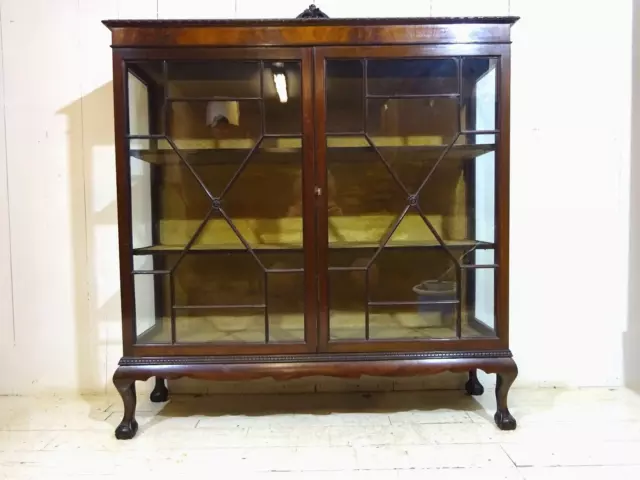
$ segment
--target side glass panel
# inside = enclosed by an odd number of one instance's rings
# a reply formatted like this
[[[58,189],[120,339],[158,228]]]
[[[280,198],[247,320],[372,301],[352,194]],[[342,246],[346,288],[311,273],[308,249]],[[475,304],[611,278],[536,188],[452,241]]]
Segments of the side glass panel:
[[[328,277],[329,341],[355,341],[435,339],[495,336],[495,268],[493,256],[495,237],[495,148],[496,138],[496,58],[454,57],[419,59],[326,59],[326,150],[328,213],[329,272]]]
[[[209,61],[168,61],[129,64],[129,145],[131,177],[137,343],[226,344],[304,343],[305,339],[303,232],[301,70],[300,61],[213,60]]]
[[[497,111],[498,107],[497,86],[498,71],[496,58],[472,58],[463,60],[462,71],[464,99],[463,103],[466,107],[466,120],[469,125],[469,129],[481,132],[495,131],[497,127]],[[496,334],[495,311],[496,261],[494,249],[477,249],[465,257],[464,262],[471,266],[467,271],[469,288],[465,313],[467,320],[483,336],[492,336]],[[496,241],[495,208],[496,171],[495,152],[490,149],[476,157],[468,167],[467,176],[474,187],[470,206],[472,222],[470,227],[476,239],[490,244]],[[486,145],[495,144],[497,136],[485,133],[468,135],[471,143]]]

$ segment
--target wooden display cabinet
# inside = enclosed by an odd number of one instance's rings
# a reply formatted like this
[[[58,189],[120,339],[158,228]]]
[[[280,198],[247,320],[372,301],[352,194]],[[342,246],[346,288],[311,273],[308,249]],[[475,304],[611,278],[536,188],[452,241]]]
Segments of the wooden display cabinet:
[[[164,380],[185,377],[219,380],[270,377],[283,380],[306,376],[417,375],[447,371],[469,372],[468,394],[482,394],[475,370],[497,373],[497,425],[504,430],[517,426],[507,407],[507,393],[518,372],[508,344],[509,74],[510,28],[517,18],[328,19],[312,8],[300,18],[289,20],[185,21],[104,21],[112,32],[124,356],[113,380],[125,404],[124,418],[115,433],[119,439],[135,436],[135,381],[157,377],[151,400],[164,402],[169,394]]]

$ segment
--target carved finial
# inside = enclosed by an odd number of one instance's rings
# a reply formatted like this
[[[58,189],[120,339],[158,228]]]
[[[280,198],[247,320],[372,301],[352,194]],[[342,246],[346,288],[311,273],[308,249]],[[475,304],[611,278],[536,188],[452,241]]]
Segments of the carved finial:
[[[326,14],[319,9],[316,5],[312,4],[307,8],[307,9],[297,16],[297,18],[330,18]]]

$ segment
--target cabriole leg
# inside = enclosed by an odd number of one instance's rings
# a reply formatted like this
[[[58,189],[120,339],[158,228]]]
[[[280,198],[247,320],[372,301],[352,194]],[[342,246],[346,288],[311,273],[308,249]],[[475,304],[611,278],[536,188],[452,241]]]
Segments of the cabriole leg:
[[[153,390],[150,395],[150,401],[157,403],[165,402],[168,400],[168,396],[169,392],[164,379],[160,377],[155,377],[155,386]]]
[[[484,392],[484,387],[479,381],[477,377],[477,371],[478,370],[474,369],[469,371],[469,378],[465,385],[465,389],[468,394],[474,396],[481,396]]]
[[[118,440],[130,439],[134,437],[138,429],[138,424],[135,418],[136,402],[135,380],[127,378],[121,378],[114,376],[114,384],[119,393],[122,398],[124,406],[124,414],[121,422],[115,430],[115,435]]]
[[[496,391],[497,409],[494,419],[497,426],[502,430],[512,430],[516,429],[517,423],[515,419],[509,412],[507,400],[509,390],[516,378],[518,372],[514,362],[513,364],[513,368],[506,371],[497,373]]]

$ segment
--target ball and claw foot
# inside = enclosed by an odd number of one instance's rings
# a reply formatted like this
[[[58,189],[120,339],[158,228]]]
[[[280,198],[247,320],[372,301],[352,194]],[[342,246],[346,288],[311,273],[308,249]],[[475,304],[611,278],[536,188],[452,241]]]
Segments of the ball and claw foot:
[[[484,389],[483,385],[479,382],[477,378],[470,378],[465,385],[465,389],[468,395],[473,396],[479,396],[484,393]]]
[[[494,418],[495,422],[499,429],[504,430],[515,430],[517,425],[516,419],[511,415],[508,409],[499,410],[495,413]]]
[[[477,377],[477,371],[469,371],[469,379],[465,385],[465,389],[468,395],[473,396],[481,396],[484,392],[484,388],[480,382]]]
[[[135,419],[135,414],[137,399],[136,394],[135,381],[122,374],[121,368],[117,369],[114,375],[114,384],[123,401],[124,410],[123,417],[115,432],[115,437],[119,440],[125,440],[132,439],[138,430],[138,424]]]
[[[155,403],[160,403],[168,401],[169,393],[168,388],[167,388],[163,379],[157,379],[155,386],[153,390],[150,395],[150,400]]]
[[[116,439],[121,440],[127,440],[133,438],[137,432],[138,428],[138,424],[136,420],[132,419],[131,421],[127,422],[123,420],[116,429],[115,433]]]

